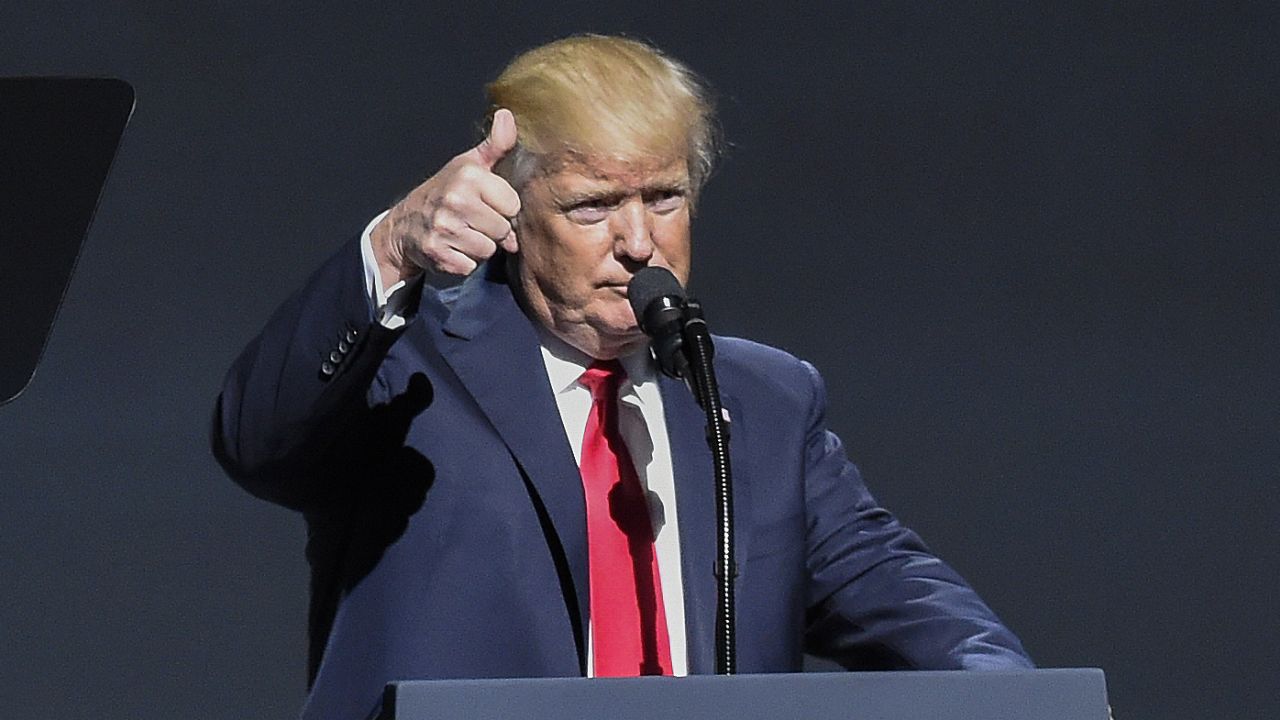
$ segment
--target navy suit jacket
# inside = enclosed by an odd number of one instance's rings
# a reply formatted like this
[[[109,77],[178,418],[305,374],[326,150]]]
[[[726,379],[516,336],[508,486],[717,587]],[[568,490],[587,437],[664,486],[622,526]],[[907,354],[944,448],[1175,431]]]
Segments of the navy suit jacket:
[[[312,685],[304,717],[362,719],[377,703],[384,683],[402,678],[583,676],[589,611],[585,511],[580,479],[541,360],[537,332],[515,301],[498,262],[492,262],[450,292],[425,289],[408,325],[394,332],[374,322],[356,242],[348,244],[281,308],[231,368],[213,421],[215,455],[248,491],[306,514],[312,571],[311,658]],[[853,668],[999,669],[1031,666],[1020,645],[967,584],[875,501],[824,420],[825,398],[821,378],[810,365],[778,350],[736,338],[715,338],[718,380],[731,421],[736,521],[738,666],[740,673],[799,671],[806,650]],[[690,673],[713,673],[716,593],[713,477],[702,413],[683,384],[661,379],[676,484]]]

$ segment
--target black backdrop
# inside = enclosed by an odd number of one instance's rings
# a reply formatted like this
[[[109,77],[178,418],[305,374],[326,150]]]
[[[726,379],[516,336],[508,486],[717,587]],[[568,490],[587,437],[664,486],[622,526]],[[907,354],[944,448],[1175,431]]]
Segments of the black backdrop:
[[[1280,184],[1280,27],[1269,4],[1078,5],[889,3],[806,10],[702,4],[695,10],[615,2],[574,4],[551,10],[520,3],[290,4],[6,0],[0,7],[0,74],[116,74],[136,84],[139,106],[41,368],[27,393],[0,414],[0,717],[285,717],[303,698],[306,583],[301,519],[248,497],[220,474],[207,449],[207,419],[225,368],[278,302],[370,216],[473,140],[482,87],[516,51],[574,31],[622,31],[649,39],[702,71],[718,89],[731,152],[709,187],[695,229],[695,285],[719,331],[752,336],[810,358],[828,377],[832,420],[879,495],[982,591],[1043,666],[1103,666],[1119,718],[1271,718],[1280,713],[1277,531]]]

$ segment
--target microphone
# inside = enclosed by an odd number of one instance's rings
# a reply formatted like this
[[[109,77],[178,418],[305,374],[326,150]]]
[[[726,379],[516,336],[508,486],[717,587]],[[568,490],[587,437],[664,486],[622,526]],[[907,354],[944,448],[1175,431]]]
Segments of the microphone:
[[[662,267],[650,266],[641,269],[633,277],[628,286],[628,299],[641,330],[651,338],[655,356],[663,373],[674,378],[688,378],[688,359],[683,349],[683,333],[686,298],[685,290],[670,271]]]
[[[714,473],[717,516],[717,550],[716,573],[718,589],[718,601],[716,617],[716,674],[736,674],[735,580],[737,573],[734,548],[733,499],[729,447],[729,421],[722,404],[713,363],[714,346],[700,304],[687,296],[677,279],[665,268],[649,266],[638,271],[628,285],[628,299],[641,329],[651,338],[653,350],[663,373],[674,378],[683,378],[704,412],[706,420],[705,437],[711,456]]]

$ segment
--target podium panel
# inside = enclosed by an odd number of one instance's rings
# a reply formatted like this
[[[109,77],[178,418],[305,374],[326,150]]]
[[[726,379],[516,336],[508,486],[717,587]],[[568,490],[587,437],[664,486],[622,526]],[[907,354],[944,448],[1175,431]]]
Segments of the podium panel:
[[[689,718],[699,720],[778,720],[1108,720],[1104,674],[1100,669],[1054,669],[1048,670],[975,672],[939,671],[861,673],[818,673],[606,679],[525,679],[409,681],[387,685],[379,720],[461,720],[519,718],[526,720],[651,720],[655,718]]]

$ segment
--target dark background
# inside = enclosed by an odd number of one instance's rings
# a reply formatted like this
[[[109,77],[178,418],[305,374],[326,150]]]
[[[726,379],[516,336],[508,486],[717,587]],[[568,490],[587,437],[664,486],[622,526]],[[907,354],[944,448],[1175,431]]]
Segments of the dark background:
[[[708,188],[696,225],[695,289],[710,309],[715,329],[776,344],[811,360],[826,374],[833,402],[830,418],[880,496],[978,587],[1042,665],[1104,667],[1118,718],[1273,718],[1280,714],[1280,624],[1277,620],[1280,307],[1280,24],[1269,3],[996,5],[874,4],[808,10],[700,5],[696,11],[638,3],[576,3],[552,10],[519,3],[295,4],[5,1],[0,7],[0,74],[114,74],[135,84],[139,103],[41,367],[27,392],[0,412],[0,717],[285,718],[299,709],[304,691],[306,579],[301,518],[251,498],[223,476],[207,450],[207,420],[226,367],[290,290],[369,218],[473,140],[483,87],[517,51],[575,31],[622,31],[649,39],[702,72],[718,90],[730,153]]]

